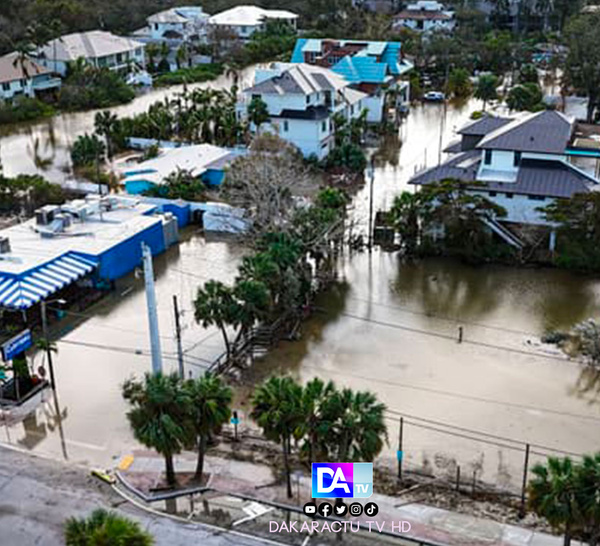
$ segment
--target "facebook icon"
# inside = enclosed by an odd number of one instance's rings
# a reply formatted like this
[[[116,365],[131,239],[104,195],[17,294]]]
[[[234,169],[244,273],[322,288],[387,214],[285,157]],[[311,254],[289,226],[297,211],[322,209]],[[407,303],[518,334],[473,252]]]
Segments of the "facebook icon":
[[[373,492],[373,472],[372,463],[312,463],[312,498],[367,498],[371,496]]]

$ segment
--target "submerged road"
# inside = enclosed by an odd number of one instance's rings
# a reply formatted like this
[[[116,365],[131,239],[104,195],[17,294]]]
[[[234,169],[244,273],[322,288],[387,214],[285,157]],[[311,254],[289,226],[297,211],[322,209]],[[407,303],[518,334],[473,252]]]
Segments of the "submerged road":
[[[64,546],[63,525],[66,518],[86,516],[97,508],[112,509],[137,521],[154,536],[157,546],[174,546],[196,544],[211,546],[257,546],[272,545],[277,543],[196,524],[183,524],[164,517],[154,516],[127,503],[108,486],[91,477],[84,469],[37,457],[0,446],[0,544],[24,546]]]

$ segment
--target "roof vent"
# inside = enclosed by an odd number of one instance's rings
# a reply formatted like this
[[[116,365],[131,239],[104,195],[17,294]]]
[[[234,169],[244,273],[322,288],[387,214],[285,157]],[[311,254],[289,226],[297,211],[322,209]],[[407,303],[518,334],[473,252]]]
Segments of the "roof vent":
[[[11,249],[10,245],[10,241],[8,237],[3,236],[1,237],[0,238],[0,254],[3,254],[10,253]]]
[[[535,139],[535,138],[532,134],[532,136],[530,136],[530,140],[532,143]]]

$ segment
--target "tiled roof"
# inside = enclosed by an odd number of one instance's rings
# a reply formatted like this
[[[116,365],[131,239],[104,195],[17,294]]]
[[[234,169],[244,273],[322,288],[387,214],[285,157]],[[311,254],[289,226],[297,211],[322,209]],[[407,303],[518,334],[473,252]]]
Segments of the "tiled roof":
[[[578,193],[586,193],[599,186],[588,177],[569,165],[558,161],[549,161],[533,159],[523,159],[519,168],[516,180],[512,182],[500,181],[487,181],[473,188],[489,191],[505,192],[517,194],[542,196],[554,198],[569,198]],[[417,175],[411,179],[409,183],[415,185],[424,185],[450,178],[460,180],[464,182],[476,182],[480,163],[481,152],[477,150],[471,150],[455,157],[437,167],[432,168]]]
[[[18,53],[14,52],[1,57],[0,58],[0,83],[9,82],[26,78],[31,78],[43,74],[47,74],[51,72],[50,70],[27,58],[23,62],[22,66]]]
[[[127,52],[135,49],[144,47],[144,44],[135,40],[114,35],[108,32],[96,30],[87,32],[76,33],[65,35],[57,39],[51,41],[43,47],[42,52],[45,57],[49,59],[55,58],[59,61],[68,62],[74,61],[80,58],[95,58]]]
[[[551,154],[564,154],[572,135],[572,123],[562,114],[551,110],[547,110],[527,116],[513,121],[488,134],[482,139],[477,148],[514,151],[533,152]]]
[[[468,136],[484,136],[504,126],[513,121],[511,118],[503,118],[490,115],[486,115],[479,119],[465,126],[458,131],[458,134]]]

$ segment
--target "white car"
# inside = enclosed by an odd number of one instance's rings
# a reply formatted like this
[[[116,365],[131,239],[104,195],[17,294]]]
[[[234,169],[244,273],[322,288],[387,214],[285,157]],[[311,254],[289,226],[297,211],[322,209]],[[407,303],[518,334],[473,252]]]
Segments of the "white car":
[[[445,100],[445,95],[443,92],[437,91],[430,91],[426,93],[425,93],[424,97],[423,97],[425,101],[434,102],[441,102]]]

